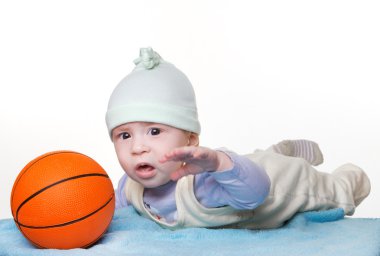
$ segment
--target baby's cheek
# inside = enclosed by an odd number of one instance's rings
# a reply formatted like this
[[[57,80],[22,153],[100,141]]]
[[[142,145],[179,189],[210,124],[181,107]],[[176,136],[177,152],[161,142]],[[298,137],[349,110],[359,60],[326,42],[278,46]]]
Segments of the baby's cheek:
[[[125,162],[121,161],[120,160],[120,164],[125,173],[127,173],[129,176],[132,171],[131,170],[131,165]]]

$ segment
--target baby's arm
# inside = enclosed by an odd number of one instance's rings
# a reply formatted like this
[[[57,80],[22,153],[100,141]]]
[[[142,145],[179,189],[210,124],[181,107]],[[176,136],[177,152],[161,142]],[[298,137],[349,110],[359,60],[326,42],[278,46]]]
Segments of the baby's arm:
[[[263,169],[246,157],[238,155],[234,153],[222,150],[218,150],[215,152],[220,153],[229,158],[230,163],[232,163],[231,168],[217,171],[211,171],[199,172],[195,177],[195,194],[200,203],[206,207],[217,207],[229,205],[230,206],[237,209],[254,209],[262,203],[268,195],[270,187],[270,180],[266,173]],[[202,148],[208,151],[216,151],[214,150]]]
[[[228,205],[236,209],[254,209],[263,203],[269,193],[270,187],[270,180],[264,169],[259,166],[246,157],[227,151],[223,151],[230,157],[234,164],[232,169],[227,171],[219,172],[202,173],[196,177],[195,188],[196,197],[203,206],[208,207],[218,207]]]
[[[117,189],[115,191],[115,207],[116,209],[129,206],[128,205],[128,204],[124,190],[127,179],[128,178],[126,174],[125,173],[119,181]]]

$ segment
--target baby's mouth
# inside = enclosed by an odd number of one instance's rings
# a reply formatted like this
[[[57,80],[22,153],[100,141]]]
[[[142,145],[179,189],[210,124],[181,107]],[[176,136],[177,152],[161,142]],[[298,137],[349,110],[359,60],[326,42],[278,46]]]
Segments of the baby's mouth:
[[[139,178],[146,179],[152,178],[156,174],[156,170],[153,166],[146,163],[141,163],[137,165],[136,164],[135,170],[136,174]]]

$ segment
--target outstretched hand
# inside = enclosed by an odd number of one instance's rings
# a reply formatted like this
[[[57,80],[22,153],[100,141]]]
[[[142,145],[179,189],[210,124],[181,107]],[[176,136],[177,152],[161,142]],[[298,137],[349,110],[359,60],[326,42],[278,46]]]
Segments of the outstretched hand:
[[[231,160],[225,153],[207,148],[203,147],[187,146],[189,147],[185,147],[177,148],[166,154],[160,159],[160,163],[164,163],[168,161],[176,161],[184,163],[180,168],[171,174],[171,180],[177,180],[184,176],[192,174],[196,174],[209,171],[216,171],[227,170],[232,168],[233,164]]]

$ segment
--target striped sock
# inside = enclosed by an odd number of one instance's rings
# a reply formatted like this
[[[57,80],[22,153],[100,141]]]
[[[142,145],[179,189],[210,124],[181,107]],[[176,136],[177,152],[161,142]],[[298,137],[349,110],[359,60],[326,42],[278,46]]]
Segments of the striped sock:
[[[310,164],[315,166],[323,163],[323,155],[317,143],[307,140],[285,140],[273,146],[274,151],[283,155],[295,157],[299,157],[303,158],[309,162]]]

